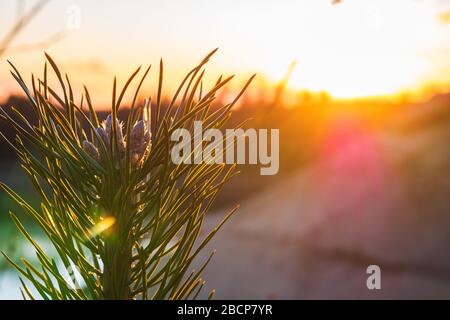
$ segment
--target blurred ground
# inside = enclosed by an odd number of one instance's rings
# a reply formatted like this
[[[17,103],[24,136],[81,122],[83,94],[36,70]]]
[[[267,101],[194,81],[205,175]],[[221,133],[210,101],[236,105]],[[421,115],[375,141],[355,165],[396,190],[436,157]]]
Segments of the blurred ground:
[[[319,160],[299,170],[289,178],[270,187],[261,193],[242,203],[242,207],[211,243],[209,249],[216,249],[217,253],[204,274],[208,289],[217,288],[215,297],[229,299],[302,298],[402,298],[406,299],[431,298],[450,298],[450,211],[450,153],[448,145],[450,134],[450,122],[448,105],[435,107],[435,102],[431,108],[412,108],[399,117],[392,116],[384,130],[364,131],[356,119],[346,119],[330,131]],[[371,264],[380,265],[382,290],[369,291],[366,286],[366,268]],[[218,220],[219,216],[209,216],[207,226],[212,227]]]

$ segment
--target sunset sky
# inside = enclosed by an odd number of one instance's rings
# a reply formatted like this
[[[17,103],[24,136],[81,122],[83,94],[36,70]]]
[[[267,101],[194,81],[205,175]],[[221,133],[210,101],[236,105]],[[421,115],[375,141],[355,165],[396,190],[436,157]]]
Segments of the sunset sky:
[[[18,88],[9,75],[6,59],[10,59],[27,77],[31,72],[40,73],[43,65],[43,49],[24,52],[13,51],[15,46],[40,41],[58,32],[65,32],[64,38],[46,49],[71,77],[75,86],[89,85],[96,102],[105,103],[110,99],[113,74],[122,82],[138,65],[157,64],[160,57],[164,58],[169,89],[173,90],[177,80],[208,52],[218,46],[220,50],[208,69],[213,80],[221,73],[238,74],[236,85],[251,74],[258,73],[260,81],[275,83],[281,79],[292,61],[297,63],[289,83],[290,90],[326,91],[337,98],[355,98],[367,96],[395,94],[404,91],[414,91],[425,87],[450,88],[450,0],[344,0],[336,6],[329,0],[278,1],[272,0],[221,1],[217,0],[125,1],[59,0],[50,2],[35,20],[23,31],[0,61],[0,97],[4,97]],[[16,18],[17,10],[14,1],[1,1],[0,6],[0,40]],[[154,82],[150,81],[145,90],[150,90]],[[151,74],[155,80],[156,67]],[[31,0],[26,2],[27,8],[32,4]],[[78,12],[80,18],[78,29],[77,20]]]

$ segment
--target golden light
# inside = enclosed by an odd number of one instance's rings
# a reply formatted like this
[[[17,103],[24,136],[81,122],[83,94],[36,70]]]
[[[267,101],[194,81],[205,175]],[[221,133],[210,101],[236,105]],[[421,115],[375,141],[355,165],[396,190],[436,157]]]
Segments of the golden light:
[[[108,15],[100,17],[95,13],[105,9],[95,1],[82,6],[86,16],[81,29],[70,31],[63,40],[47,50],[70,76],[75,88],[81,88],[84,83],[92,91],[95,104],[101,106],[109,104],[112,84],[110,79],[116,74],[120,84],[126,81],[137,65],[151,63],[155,66],[150,72],[149,83],[143,86],[143,95],[152,95],[157,82],[157,63],[164,56],[165,86],[174,92],[186,71],[186,66],[194,65],[213,48],[221,48],[210,64],[204,86],[213,85],[220,73],[237,74],[236,89],[251,74],[256,73],[271,85],[281,80],[293,60],[297,62],[287,87],[292,90],[326,91],[334,97],[347,98],[398,94],[405,91],[414,92],[435,85],[445,90],[450,88],[450,25],[447,11],[439,1],[397,0],[344,0],[334,5],[331,0],[251,0],[232,2],[224,7],[219,0],[204,1],[193,0],[194,4],[179,0],[174,0],[155,5],[147,1],[133,3],[117,0],[108,7]],[[24,74],[42,74],[42,52],[34,51],[6,57],[18,65]],[[58,29],[65,26],[50,18],[65,12],[66,5],[62,2],[52,2],[39,21],[45,21],[45,30]],[[0,99],[20,91],[8,72],[8,64],[0,64]],[[32,42],[36,30],[29,30],[19,42]],[[0,17],[8,17],[7,12],[0,12]],[[168,16],[172,17],[171,22],[166,21]],[[124,22],[116,25],[116,19]]]
[[[308,7],[298,5],[297,9],[292,7],[288,16],[278,16],[280,20],[269,25],[275,29],[267,30],[269,38],[278,34],[280,39],[264,51],[264,69],[269,79],[277,82],[285,73],[290,61],[297,60],[297,66],[290,79],[289,84],[290,89],[304,89],[316,91],[326,91],[335,97],[344,98],[351,98],[369,96],[390,95],[409,89],[417,89],[425,85],[432,78],[439,61],[430,57],[433,51],[448,44],[448,35],[442,31],[443,27],[432,7],[424,5],[420,2],[405,0],[390,1],[386,0],[347,0],[338,5],[332,6],[325,2],[317,1],[314,5],[308,1]],[[281,25],[286,27],[285,19],[289,20],[290,29],[282,31],[273,26]]]
[[[91,237],[94,237],[106,231],[112,227],[115,224],[116,220],[114,217],[109,216],[107,217],[101,218],[101,219],[90,231]]]

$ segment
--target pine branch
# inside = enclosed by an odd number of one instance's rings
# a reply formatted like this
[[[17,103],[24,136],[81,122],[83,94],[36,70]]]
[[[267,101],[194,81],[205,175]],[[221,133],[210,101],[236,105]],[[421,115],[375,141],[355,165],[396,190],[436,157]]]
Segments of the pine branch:
[[[122,90],[117,90],[117,80],[114,84],[110,117],[100,122],[87,89],[81,100],[86,101],[89,107],[87,111],[75,103],[69,77],[65,77],[52,58],[47,55],[47,61],[60,83],[60,87],[57,91],[47,85],[47,62],[42,80],[32,77],[32,89],[28,88],[17,69],[12,65],[12,74],[26,94],[39,122],[32,126],[19,110],[13,109],[13,115],[0,108],[0,118],[16,130],[16,139],[8,142],[16,153],[41,202],[40,210],[36,210],[17,193],[1,182],[0,186],[32,219],[48,237],[58,253],[56,259],[48,255],[33,238],[15,215],[11,215],[18,229],[34,247],[39,264],[35,266],[25,260],[18,263],[7,257],[8,261],[18,270],[22,278],[22,294],[32,300],[31,286],[44,299],[181,299],[196,298],[203,285],[201,274],[210,259],[196,272],[190,269],[192,262],[235,210],[231,211],[204,239],[200,237],[203,219],[222,188],[234,174],[234,166],[229,167],[222,164],[174,164],[169,156],[174,142],[170,140],[171,133],[180,128],[192,130],[194,121],[204,120],[206,128],[222,128],[227,122],[231,108],[243,91],[232,102],[216,108],[210,107],[217,93],[231,78],[220,79],[208,92],[200,83],[204,73],[200,73],[216,49],[192,70],[181,84],[169,106],[163,107],[162,61],[160,65],[159,84],[156,105],[149,98],[140,106],[137,97],[150,68],[145,70],[133,94],[132,108],[124,123],[116,117],[126,92],[141,69],[136,70],[125,83]],[[65,274],[73,274],[75,269],[82,280],[68,279]]]

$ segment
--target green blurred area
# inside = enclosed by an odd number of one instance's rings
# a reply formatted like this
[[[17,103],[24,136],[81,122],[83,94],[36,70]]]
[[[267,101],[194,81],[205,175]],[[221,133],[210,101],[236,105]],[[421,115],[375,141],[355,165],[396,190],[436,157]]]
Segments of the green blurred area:
[[[1,190],[0,195],[0,251],[7,253],[12,258],[16,259],[25,254],[24,249],[24,239],[10,218],[10,212],[17,215],[32,234],[40,234],[39,230],[30,220],[20,207],[5,193]],[[19,194],[35,208],[39,208],[39,199],[37,198],[31,185],[17,162],[13,163],[8,163],[4,161],[0,163],[1,171],[0,180],[16,190]],[[3,256],[0,256],[0,272],[11,267]]]

